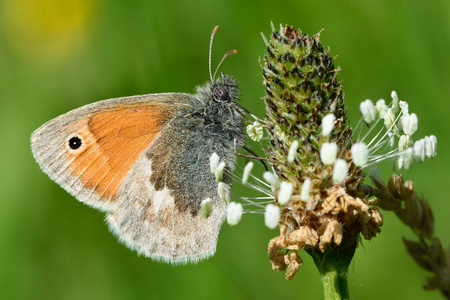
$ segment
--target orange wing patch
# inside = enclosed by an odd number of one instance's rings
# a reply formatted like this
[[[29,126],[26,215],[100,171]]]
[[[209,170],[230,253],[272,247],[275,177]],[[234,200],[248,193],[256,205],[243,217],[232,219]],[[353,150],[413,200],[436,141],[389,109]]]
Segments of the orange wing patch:
[[[83,143],[81,147],[75,151],[69,151],[72,160],[71,169],[73,175],[79,178],[86,188],[90,189],[104,201],[113,201],[117,198],[119,190],[123,180],[144,151],[158,134],[168,119],[172,118],[172,114],[167,106],[142,104],[124,104],[109,110],[96,113],[71,125],[72,132],[81,139]]]

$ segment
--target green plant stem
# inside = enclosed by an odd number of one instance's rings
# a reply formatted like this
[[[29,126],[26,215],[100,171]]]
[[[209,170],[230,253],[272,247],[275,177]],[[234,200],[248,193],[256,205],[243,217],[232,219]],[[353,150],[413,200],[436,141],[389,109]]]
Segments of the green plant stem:
[[[347,283],[348,268],[354,254],[354,248],[343,252],[333,250],[329,250],[324,253],[317,250],[309,251],[308,252],[313,258],[321,276],[324,289],[324,299],[328,300],[349,299],[348,282]]]

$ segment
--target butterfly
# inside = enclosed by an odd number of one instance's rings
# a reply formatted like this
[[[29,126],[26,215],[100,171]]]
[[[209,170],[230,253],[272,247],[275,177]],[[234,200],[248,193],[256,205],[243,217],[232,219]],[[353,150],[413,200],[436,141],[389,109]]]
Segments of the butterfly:
[[[196,88],[196,94],[178,93],[161,93],[118,98],[100,101],[77,108],[46,123],[36,130],[31,137],[32,152],[41,169],[54,181],[80,201],[106,213],[106,221],[111,231],[128,247],[147,257],[172,264],[194,263],[215,253],[219,231],[224,218],[227,204],[218,196],[216,178],[210,169],[210,158],[215,152],[226,165],[222,180],[226,194],[230,190],[232,181],[230,175],[234,168],[237,151],[246,141],[243,128],[242,108],[238,103],[240,97],[239,86],[233,77],[223,74],[216,80],[217,71],[226,56],[238,52],[234,50],[226,52],[212,77],[211,72],[211,51],[213,38],[218,29],[217,25],[211,34],[209,56],[210,81]],[[201,201],[211,198],[212,210],[210,216],[206,218],[200,213]]]

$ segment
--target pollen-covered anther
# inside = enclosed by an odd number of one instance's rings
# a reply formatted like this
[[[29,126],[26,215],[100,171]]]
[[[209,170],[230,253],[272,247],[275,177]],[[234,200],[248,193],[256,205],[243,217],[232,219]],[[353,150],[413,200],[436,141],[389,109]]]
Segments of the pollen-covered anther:
[[[295,159],[297,154],[297,150],[299,146],[299,142],[298,140],[294,140],[289,148],[287,159],[287,160],[288,163],[292,163]]]
[[[393,131],[393,126],[395,123],[395,114],[392,108],[389,108],[383,118],[384,119],[384,123],[386,127],[387,130]]]
[[[278,176],[271,172],[267,171],[263,174],[263,177],[266,181],[267,182],[274,186],[278,186],[277,187],[280,185],[280,181],[278,177]]]
[[[370,123],[376,120],[378,111],[371,100],[368,99],[360,103],[360,112],[363,118],[363,119],[366,123]]]
[[[409,115],[409,104],[405,101],[399,101],[399,106],[403,115]]]
[[[280,211],[279,207],[272,204],[268,204],[266,207],[264,217],[266,227],[269,227],[267,228],[272,229],[276,228],[279,222],[280,216]]]
[[[432,135],[430,136],[426,136],[426,137],[415,142],[413,146],[413,154],[415,159],[420,162],[424,162],[425,161],[425,157],[432,158],[436,156],[437,152],[437,141],[436,136]]]
[[[432,158],[436,156],[437,154],[437,140],[436,136],[432,135],[428,137],[423,138],[425,139],[425,145],[426,155],[428,158]]]
[[[410,136],[408,135],[401,135],[399,139],[398,145],[398,149],[401,151],[403,151],[410,147],[412,142]]]
[[[290,199],[292,195],[293,191],[293,187],[292,183],[283,181],[283,182],[280,183],[280,186],[278,194],[278,199],[277,199],[279,204],[282,205],[286,204]]]
[[[322,135],[327,136],[329,136],[334,128],[335,116],[331,113],[329,114],[327,114],[322,120]]]
[[[378,114],[378,115],[380,118],[384,118],[387,113],[388,109],[388,107],[385,103],[385,100],[383,99],[381,99],[376,102],[376,107]]]
[[[305,202],[306,202],[310,201],[311,197],[311,180],[310,178],[306,178],[302,185],[301,190],[300,199]]]
[[[405,134],[410,136],[417,131],[418,127],[418,118],[416,114],[414,113],[410,114],[406,114],[402,115],[400,119],[401,123],[402,129]]]
[[[336,143],[323,143],[320,150],[320,156],[321,160],[324,165],[332,165],[335,161],[337,156],[337,152],[338,148]]]
[[[407,170],[409,169],[413,161],[414,157],[414,151],[412,147],[410,147],[401,152],[395,162],[394,167],[395,170],[399,170],[399,169],[403,168]]]
[[[415,142],[413,147],[414,157],[417,161],[422,162],[426,161],[425,160],[426,151],[425,148],[425,141],[426,140],[422,139]]]
[[[248,162],[244,169],[242,177],[242,184],[245,186],[248,180],[252,169],[254,165],[253,162]]]
[[[399,104],[399,99],[397,94],[395,90],[391,92],[392,104],[392,110],[394,114],[397,113]]]
[[[340,158],[336,160],[333,170],[333,180],[337,183],[341,183],[346,178],[349,168],[348,170],[348,165],[346,161],[343,159]]]
[[[359,167],[362,167],[367,163],[368,159],[368,149],[366,144],[361,142],[357,143],[353,143],[351,150],[352,159],[355,165]]]
[[[228,224],[233,226],[234,225],[238,224],[241,219],[243,213],[243,209],[242,204],[234,202],[228,203],[226,215],[227,221]]]

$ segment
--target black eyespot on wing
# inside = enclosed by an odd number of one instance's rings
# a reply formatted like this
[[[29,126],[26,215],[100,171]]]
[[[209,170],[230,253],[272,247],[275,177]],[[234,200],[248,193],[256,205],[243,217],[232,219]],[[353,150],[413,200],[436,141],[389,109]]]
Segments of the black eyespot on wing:
[[[81,147],[82,143],[82,142],[80,138],[76,136],[75,136],[71,138],[70,139],[68,142],[69,147],[73,150],[75,150]]]

